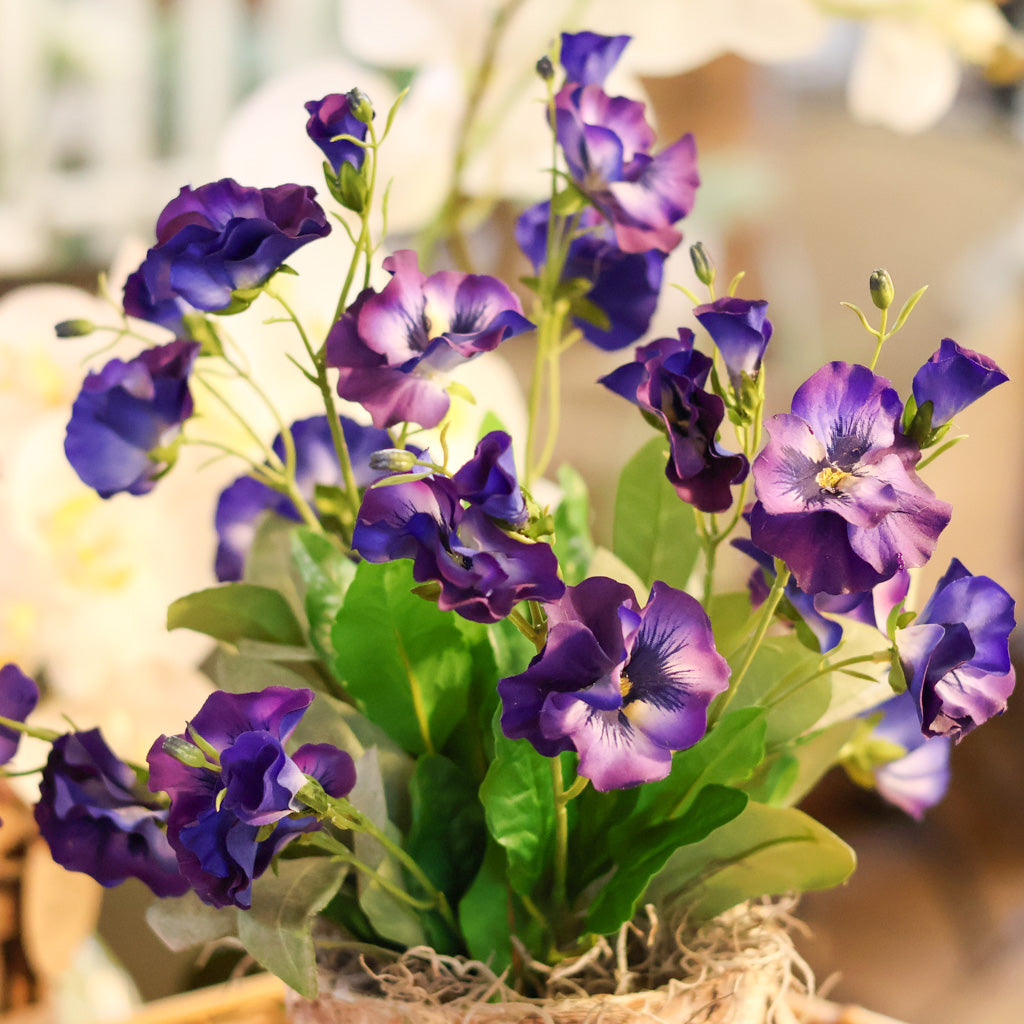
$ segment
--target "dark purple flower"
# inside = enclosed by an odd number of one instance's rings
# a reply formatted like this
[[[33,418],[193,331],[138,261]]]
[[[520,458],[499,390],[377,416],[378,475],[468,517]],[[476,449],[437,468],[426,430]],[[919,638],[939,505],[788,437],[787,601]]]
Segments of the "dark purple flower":
[[[9,663],[0,668],[0,717],[16,722],[24,722],[37,705],[40,690],[34,680],[24,674],[18,666],[13,663]],[[19,745],[21,732],[13,727],[0,724],[0,765],[5,764],[13,758]]]
[[[926,737],[921,733],[919,718],[911,694],[905,693],[892,698],[873,711],[882,711],[882,718],[871,734],[871,738],[903,746],[906,752],[903,756],[875,767],[873,771],[875,787],[885,799],[916,819],[920,819],[926,810],[940,802],[948,788],[950,777],[949,761],[953,742],[946,736]]]
[[[588,31],[576,33],[562,33],[559,59],[565,71],[567,80],[580,85],[592,85],[603,86],[605,79],[615,65],[631,38],[627,35],[607,36]]]
[[[250,476],[243,476],[234,481],[219,496],[215,518],[215,524],[219,542],[216,554],[215,571],[219,581],[236,581],[242,578],[246,557],[252,545],[260,518],[267,512],[298,522],[302,520],[291,499]],[[291,429],[296,455],[295,478],[302,496],[312,502],[317,485],[343,486],[343,478],[326,416],[316,416],[292,424]],[[392,444],[386,431],[358,424],[346,417],[339,417],[357,485],[363,487],[386,474],[369,469],[371,453]],[[283,461],[285,454],[284,443],[280,434],[273,441],[273,450]]]
[[[584,297],[608,317],[608,326],[599,325],[581,317],[574,317],[573,323],[591,343],[607,351],[620,349],[637,341],[647,330],[657,305],[666,254],[656,249],[638,253],[624,253],[615,243],[615,234],[594,209],[588,207],[579,217],[578,227],[583,233],[571,241],[562,275],[565,280],[583,278],[593,284]],[[518,219],[515,232],[517,243],[539,273],[546,260],[550,202],[544,202],[529,208]]]
[[[634,362],[624,365],[600,380],[608,388],[635,404],[658,423],[669,439],[670,455],[665,474],[681,498],[704,512],[724,512],[732,503],[731,485],[742,482],[749,468],[745,456],[720,451],[715,439],[725,413],[724,403],[720,397],[703,389],[713,362],[693,347],[693,333],[680,327],[677,339],[663,338],[637,348]]]
[[[995,387],[1009,379],[991,358],[965,348],[948,338],[941,341],[940,347],[915,374],[912,386],[914,398],[919,408],[927,402],[932,402],[933,408],[930,426],[935,429],[945,424],[966,407]]]
[[[157,222],[157,243],[125,284],[124,307],[127,314],[162,325],[180,335],[184,332],[181,316],[195,309],[220,313],[236,312],[249,304],[258,288],[301,246],[330,232],[329,225],[311,187],[287,184],[265,189],[243,187],[229,177],[194,189],[187,186],[163,210]]]
[[[89,373],[74,403],[65,439],[65,454],[79,477],[105,499],[120,491],[139,496],[148,492],[169,467],[183,422],[191,416],[194,407],[188,381],[200,345],[180,340],[146,350],[128,363],[118,359],[110,360],[99,373]]]
[[[958,742],[972,729],[1005,710],[1007,699],[1014,688],[1015,676],[1008,649],[1008,638],[1014,626],[1014,602],[1010,595],[989,577],[973,576],[954,558],[919,617],[911,625],[897,633],[896,645],[909,690],[913,697],[924,736],[947,736]]]
[[[500,680],[498,687],[503,707],[501,724],[506,737],[527,739],[546,757],[571,749],[579,754],[578,774],[590,778],[598,791],[628,787],[664,778],[670,771],[672,752],[695,744],[706,732],[707,707],[713,698],[727,688],[730,669],[715,648],[709,619],[696,599],[659,581],[654,584],[648,604],[642,610],[629,586],[604,577],[592,577],[566,590],[564,597],[547,608],[549,630],[546,645],[522,674]]]
[[[751,540],[762,550],[785,561],[804,592],[839,594],[868,590],[904,569],[923,565],[931,555],[940,532],[948,524],[952,509],[920,481],[913,468],[921,452],[898,432],[903,405],[887,380],[860,366],[834,362],[823,367],[797,390],[790,414],[779,414],[767,422],[770,440],[753,464],[753,476],[758,500],[751,512]]]
[[[738,394],[741,390],[743,374],[753,379],[758,375],[764,353],[772,333],[772,323],[766,319],[767,301],[753,301],[730,297],[725,297],[696,307],[693,313],[708,332],[722,356],[732,385]]]
[[[473,457],[453,475],[452,482],[461,499],[480,508],[490,517],[513,527],[521,527],[528,521],[529,514],[516,472],[511,437],[503,431],[494,430],[478,442]]]
[[[493,349],[503,340],[533,327],[522,315],[518,298],[496,277],[444,271],[427,276],[419,270],[417,256],[412,250],[402,250],[384,260],[384,268],[394,275],[380,293],[366,289],[331,329],[326,342],[327,364],[339,369],[338,392],[342,398],[360,403],[370,412],[375,426],[382,429],[407,421],[426,427],[436,426],[448,411],[450,400],[445,388],[450,371],[476,354]]]
[[[332,797],[344,796],[355,783],[354,765],[348,753],[323,745],[305,745],[291,757],[282,748],[313,699],[313,691],[271,686],[259,692],[236,694],[220,691],[213,693],[177,740],[188,744],[194,734],[212,747],[220,764],[198,765],[184,764],[165,749],[166,737],[160,737],[149,751],[150,790],[167,792],[171,799],[166,835],[178,859],[180,870],[203,901],[216,906],[250,907],[252,881],[267,869],[274,855],[296,835],[319,827],[314,817],[296,814],[303,808],[296,796],[308,773],[314,775]]]
[[[326,95],[322,100],[305,102],[305,108],[310,115],[306,125],[307,135],[322,151],[336,176],[340,173],[342,165],[348,163],[357,170],[361,168],[365,158],[365,148],[351,141],[335,138],[340,135],[349,135],[361,140],[366,139],[367,125],[353,114],[354,97],[350,94],[334,94]]]
[[[557,560],[548,544],[515,537],[502,530],[479,506],[463,507],[455,484],[448,478],[433,476],[421,480],[369,489],[364,496],[353,536],[353,547],[365,560],[378,563],[403,558],[414,559],[413,576],[418,583],[433,580],[441,584],[438,607],[454,611],[473,621],[491,623],[506,617],[517,603],[524,600],[550,601],[562,595],[565,586],[557,576]]]
[[[40,781],[40,798],[35,808],[35,819],[55,861],[67,869],[86,873],[104,886],[115,886],[131,876],[140,879],[159,896],[180,896],[190,887],[180,871],[163,829],[168,814],[157,801],[149,798],[134,771],[111,752],[97,729],[66,734],[55,739]]]

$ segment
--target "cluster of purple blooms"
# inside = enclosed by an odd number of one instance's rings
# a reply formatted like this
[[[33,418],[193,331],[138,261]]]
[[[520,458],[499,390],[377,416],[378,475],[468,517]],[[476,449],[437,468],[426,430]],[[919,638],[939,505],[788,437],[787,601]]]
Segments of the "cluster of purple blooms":
[[[390,279],[380,290],[364,289],[331,326],[322,349],[341,398],[362,404],[373,426],[340,421],[361,500],[351,534],[351,555],[372,563],[406,559],[441,608],[478,623],[496,623],[532,601],[546,620],[545,640],[527,668],[498,682],[505,736],[529,740],[543,756],[575,751],[580,772],[601,792],[665,778],[676,752],[705,736],[710,703],[729,686],[730,667],[716,649],[708,614],[694,597],[659,580],[643,607],[629,586],[601,576],[567,587],[516,475],[511,437],[497,429],[481,439],[471,460],[454,472],[441,471],[417,450],[405,451],[401,479],[373,486],[392,470],[373,455],[392,446],[394,427],[440,425],[449,412],[448,376],[458,365],[532,328],[514,292],[494,277],[446,271],[426,275],[409,249],[384,260]],[[834,361],[798,389],[790,411],[767,421],[768,442],[755,457],[723,449],[719,437],[727,413],[742,417],[773,331],[765,303],[727,296],[694,310],[726,370],[724,386],[689,328],[646,344],[601,383],[639,408],[668,440],[667,477],[681,499],[706,514],[729,511],[748,477],[755,491],[744,549],[759,562],[751,589],[762,600],[779,559],[792,574],[785,596],[827,653],[840,641],[844,616],[882,630],[907,594],[907,571],[928,561],[952,512],[916,474],[921,455],[955,414],[1007,378],[992,361],[947,339],[914,378],[910,409],[886,379],[864,366]],[[161,896],[195,890],[208,904],[249,907],[252,883],[287,843],[321,826],[297,795],[312,778],[332,797],[347,795],[356,780],[350,755],[324,744],[284,749],[314,695],[306,690],[272,687],[255,694],[213,694],[181,735],[157,739],[148,756],[148,775],[116,759],[96,730],[53,737],[35,816],[58,861],[110,885],[137,876]],[[79,475],[102,496],[147,493],[172,463],[184,424],[193,412],[189,378],[206,355],[194,318],[243,310],[299,247],[327,234],[330,225],[309,187],[247,188],[227,179],[179,193],[159,217],[156,243],[125,287],[125,312],[169,329],[175,339],[89,375],[71,413],[65,452]],[[562,39],[563,84],[552,100],[552,125],[581,207],[559,221],[544,202],[522,214],[516,240],[538,271],[550,255],[553,229],[568,246],[562,276],[589,282],[588,298],[608,323],[576,319],[582,334],[603,349],[621,349],[648,330],[666,256],[682,239],[676,224],[691,209],[698,181],[692,136],[657,152],[642,104],[604,92],[604,82],[629,39],[582,33]],[[908,688],[879,709],[878,735],[901,745],[907,756],[876,771],[878,789],[914,815],[936,801],[945,787],[949,745],[1004,708],[1015,681],[1008,651],[1014,603],[1000,585],[953,562],[920,615],[892,638]],[[307,103],[309,135],[325,154],[330,191],[354,210],[370,112],[357,93]],[[300,517],[291,499],[249,474],[225,489],[216,510],[218,579],[239,580],[261,516]],[[321,416],[294,424],[295,484],[314,507],[317,488],[345,486],[329,423]],[[39,697],[35,684],[11,664],[0,671],[0,718],[23,723]],[[0,758],[11,759],[19,733],[0,723]],[[283,461],[284,438],[272,450]]]

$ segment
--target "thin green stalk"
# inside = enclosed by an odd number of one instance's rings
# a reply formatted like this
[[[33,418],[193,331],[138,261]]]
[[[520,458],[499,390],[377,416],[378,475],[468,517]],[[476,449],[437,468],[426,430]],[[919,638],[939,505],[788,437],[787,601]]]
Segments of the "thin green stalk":
[[[552,898],[559,915],[567,903],[567,892],[566,888],[568,849],[568,825],[567,800],[562,775],[562,767],[560,757],[550,758],[553,796],[555,815],[555,845],[553,871]]]
[[[827,663],[823,664],[816,670],[777,695],[777,691],[784,687],[787,680],[783,679],[765,695],[760,702],[763,707],[772,707],[790,698],[803,687],[829,673],[838,671],[842,671],[855,664],[876,663],[883,661],[889,661],[890,655],[888,651],[864,655],[854,656],[832,664]]]
[[[886,332],[887,325],[888,309],[882,308],[880,315],[880,327],[876,333],[877,341],[873,356],[868,368],[874,371],[881,352],[882,346],[889,336]]]
[[[728,689],[713,709],[713,721],[717,721],[724,714],[751,665],[764,638],[772,622],[777,607],[782,598],[791,573],[787,566],[776,558],[776,577],[768,596],[763,605],[757,627],[747,646],[747,650],[740,668],[731,677]]]
[[[0,716],[0,725],[7,728],[31,737],[51,743],[59,737],[61,733],[51,730],[29,726],[22,722],[2,716]]]

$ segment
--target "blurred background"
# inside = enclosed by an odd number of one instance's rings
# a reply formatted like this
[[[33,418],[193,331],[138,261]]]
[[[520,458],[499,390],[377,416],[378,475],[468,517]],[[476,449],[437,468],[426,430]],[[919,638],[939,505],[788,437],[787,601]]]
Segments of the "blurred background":
[[[230,175],[247,185],[320,182],[320,153],[305,139],[303,101],[358,85],[385,111],[406,84],[411,87],[383,157],[392,186],[388,250],[430,237],[453,209],[477,268],[514,278],[526,271],[509,240],[515,212],[544,194],[548,144],[532,66],[561,28],[634,34],[623,60],[620,92],[645,91],[664,142],[695,132],[703,185],[665,279],[696,287],[685,246],[703,239],[726,279],[744,269],[743,296],[768,299],[772,323],[770,410],[786,410],[792,390],[825,359],[868,359],[868,338],[841,300],[868,306],[867,277],[879,265],[893,274],[898,304],[922,284],[930,289],[879,365],[901,391],[944,336],[992,356],[1012,379],[957,420],[970,439],[939,460],[926,479],[956,510],[926,577],[927,589],[953,556],[1019,595],[1024,581],[1019,383],[1024,377],[1024,101],[1021,3],[933,0],[907,4],[802,0],[637,0],[632,5],[555,0],[0,0],[0,663],[14,660],[44,683],[53,722],[64,712],[84,727],[97,723],[123,756],[143,757],[154,735],[176,729],[203,700],[202,643],[162,631],[168,601],[212,582],[212,503],[233,472],[218,465],[170,480],[143,503],[88,495],[62,461],[62,430],[96,340],[56,342],[51,328],[59,319],[111,316],[98,277],[114,299],[151,242],[155,217],[180,187]],[[802,949],[823,981],[836,973],[832,995],[917,1024],[1016,1024],[1024,988],[1024,718],[1012,711],[957,748],[946,801],[917,824],[834,773],[806,807],[856,848],[861,866],[844,889],[805,898]],[[149,893],[132,882],[108,894],[52,868],[19,802],[32,799],[26,787],[4,790],[0,839],[0,1006],[12,1019],[117,1020],[144,1001],[199,984],[226,968],[166,952],[142,921]],[[557,455],[581,468],[593,492],[598,536],[606,536],[613,478],[648,432],[640,419],[592,382],[623,358],[577,345],[564,368],[568,423]],[[667,288],[653,329],[664,334],[689,321],[686,297]],[[528,350],[509,343],[507,357],[520,380],[528,370]],[[481,88],[476,69],[488,53],[492,72]]]

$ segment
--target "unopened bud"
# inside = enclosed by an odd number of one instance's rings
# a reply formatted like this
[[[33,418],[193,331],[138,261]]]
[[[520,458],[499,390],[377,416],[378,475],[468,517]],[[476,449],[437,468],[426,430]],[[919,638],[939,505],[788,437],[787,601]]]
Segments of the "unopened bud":
[[[58,338],[63,338],[82,337],[87,336],[95,331],[96,327],[95,323],[89,319],[81,318],[77,318],[60,322],[55,325],[55,333]]]
[[[881,310],[887,309],[892,303],[894,296],[894,286],[888,271],[883,268],[874,271],[871,275],[869,282],[869,287],[872,300],[875,306]]]
[[[690,256],[697,278],[705,285],[710,287],[715,280],[715,268],[702,242],[698,242],[690,247]]]
[[[415,466],[417,457],[413,452],[403,449],[390,448],[376,451],[370,455],[369,462],[371,469],[377,471],[398,472],[402,473],[410,471]]]
[[[374,116],[374,112],[371,100],[364,92],[357,88],[353,88],[346,95],[351,113],[356,119],[365,124],[369,124]]]
[[[169,736],[164,739],[162,749],[181,763],[193,767],[216,767],[211,765],[205,753],[198,747],[185,738],[178,736]]]
[[[549,56],[545,55],[538,59],[535,66],[538,76],[545,81],[549,81],[553,79],[555,73],[553,64]]]

